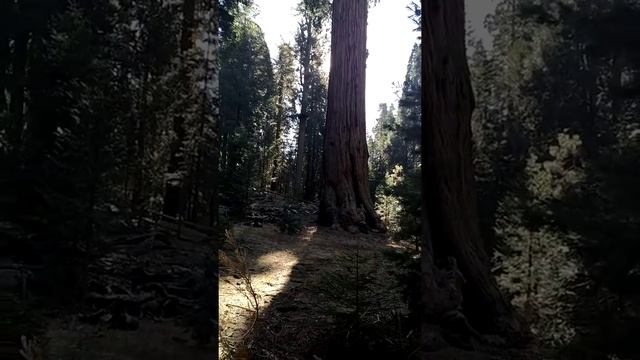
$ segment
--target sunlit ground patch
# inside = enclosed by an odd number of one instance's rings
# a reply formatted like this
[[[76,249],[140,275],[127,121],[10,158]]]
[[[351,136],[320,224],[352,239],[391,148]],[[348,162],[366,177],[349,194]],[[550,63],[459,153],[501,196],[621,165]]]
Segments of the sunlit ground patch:
[[[291,248],[272,251],[254,258],[248,257],[246,267],[249,271],[251,286],[258,297],[258,312],[268,307],[272,299],[278,295],[289,282],[292,270],[298,263],[298,257],[296,253],[307,246],[317,228],[313,227],[307,229],[298,239],[295,243],[291,243]],[[221,276],[219,283],[219,317],[221,332],[221,352],[226,347],[235,348],[243,339],[253,325],[255,311],[247,284],[240,279],[232,276]],[[240,227],[236,229],[238,234],[246,237],[246,241],[252,245],[259,244],[266,249],[277,249],[282,247],[282,241],[278,232],[264,231],[257,232],[249,228]],[[265,237],[265,233],[271,235]]]

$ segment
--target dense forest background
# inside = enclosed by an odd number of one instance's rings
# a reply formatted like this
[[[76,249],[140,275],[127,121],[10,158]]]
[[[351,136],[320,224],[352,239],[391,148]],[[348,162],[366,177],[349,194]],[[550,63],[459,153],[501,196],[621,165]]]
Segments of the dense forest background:
[[[329,99],[329,76],[322,68],[330,50],[332,5],[328,0],[301,0],[296,8],[299,23],[294,42],[280,44],[277,54],[270,54],[250,0],[123,1],[18,1],[0,3],[0,213],[2,267],[19,263],[38,270],[28,291],[63,304],[81,304],[90,291],[89,266],[102,256],[113,238],[145,232],[152,217],[178,224],[190,223],[211,238],[222,238],[221,232],[248,218],[261,227],[264,217],[254,205],[255,198],[274,193],[296,204],[325,203],[327,114]],[[467,50],[475,109],[472,116],[473,164],[481,234],[499,287],[525,320],[541,347],[556,349],[563,359],[637,358],[640,354],[634,341],[640,329],[640,261],[633,255],[640,250],[640,123],[637,116],[640,96],[639,2],[634,0],[500,0],[485,24],[492,37],[491,45],[478,39],[471,30],[467,32]],[[410,255],[416,255],[423,241],[421,129],[423,125],[422,46],[417,42],[408,58],[406,76],[395,99],[380,105],[377,123],[368,138],[368,190],[379,220],[365,213],[366,224],[356,224],[363,233],[387,231],[392,240],[411,242]],[[303,228],[294,208],[288,207],[279,220],[285,230]],[[408,297],[416,296],[417,280],[409,275],[402,280]],[[421,26],[420,5],[411,1],[412,18]],[[21,333],[32,330],[20,312]],[[205,343],[213,336],[210,329],[197,336]],[[407,269],[414,269],[415,259],[406,258]],[[215,271],[208,269],[203,276],[214,277]],[[353,233],[353,223],[343,227]]]
[[[235,216],[243,212],[252,193],[268,190],[311,201],[318,197],[323,127],[325,119],[327,96],[327,74],[322,71],[324,56],[327,51],[328,34],[326,25],[330,14],[330,3],[326,1],[301,1],[297,8],[300,20],[294,43],[282,43],[278,48],[278,54],[270,54],[262,30],[253,19],[256,10],[248,4],[232,7],[233,22],[223,41],[220,54],[222,64],[220,82],[222,123],[220,137],[221,201]]]
[[[151,236],[160,217],[212,226],[217,224],[219,81],[219,38],[230,27],[221,15],[226,9],[217,1],[3,1],[0,5],[0,183],[0,253],[3,281],[2,312],[9,315],[3,322],[2,354],[12,358],[19,357],[20,336],[42,335],[62,328],[44,319],[70,313],[81,317],[92,312],[114,328],[137,328],[142,315],[140,279],[131,275],[137,271],[147,283],[158,276],[153,267],[156,262],[165,281],[203,281],[206,261],[213,262],[215,252],[209,252],[210,259],[192,258],[193,268],[186,268],[172,280],[165,277],[172,262],[190,265],[182,260],[168,260],[140,241]],[[211,340],[210,313],[198,309],[198,301],[180,313],[199,311],[205,325],[195,337],[203,343]],[[71,352],[61,336],[48,336],[62,341],[61,349]],[[179,251],[169,245],[169,256],[181,256]],[[187,293],[183,298],[198,300],[202,295]],[[61,315],[46,314],[53,309],[62,310]],[[33,352],[23,341],[23,351]],[[129,248],[117,250],[125,242]],[[61,353],[63,359],[73,355]],[[95,313],[98,306],[104,313]]]
[[[43,4],[35,2],[3,3],[2,16],[2,115],[3,205],[3,217],[43,232],[39,235],[51,238],[49,249],[69,254],[88,251],[107,213],[119,213],[134,222],[154,211],[196,220],[204,217],[210,224],[216,221],[209,209],[215,190],[214,174],[217,155],[215,145],[218,111],[218,3],[189,1],[185,6],[163,2],[50,2]]]

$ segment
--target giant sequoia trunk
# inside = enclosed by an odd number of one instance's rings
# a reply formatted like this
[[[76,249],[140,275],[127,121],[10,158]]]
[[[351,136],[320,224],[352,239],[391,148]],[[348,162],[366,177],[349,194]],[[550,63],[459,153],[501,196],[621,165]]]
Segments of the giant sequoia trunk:
[[[489,261],[481,242],[472,169],[471,138],[470,121],[474,104],[465,47],[465,25],[464,0],[422,0],[423,19],[422,32],[422,75],[423,93],[422,134],[423,170],[422,174],[425,217],[423,256],[423,269],[426,275],[423,280],[424,299],[429,311],[436,311],[438,307],[430,306],[435,292],[433,275],[435,268],[432,259],[450,256],[455,258],[466,281],[463,288],[463,299],[464,312],[473,324],[484,330],[492,330],[515,335],[525,333],[523,325],[510,305],[501,294],[495,280],[490,272]]]
[[[323,173],[323,187],[321,194],[319,224],[328,226],[339,223],[346,227],[353,225],[367,225],[378,228],[378,221],[370,195],[368,177],[368,154],[366,140],[365,111],[365,85],[366,33],[368,0],[334,0],[332,12],[331,64],[328,93],[328,104],[324,144]]]

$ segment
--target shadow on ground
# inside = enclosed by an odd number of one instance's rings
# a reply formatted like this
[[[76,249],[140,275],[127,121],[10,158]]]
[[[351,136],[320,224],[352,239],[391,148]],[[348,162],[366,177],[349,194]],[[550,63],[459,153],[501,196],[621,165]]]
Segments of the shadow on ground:
[[[316,227],[309,221],[300,235],[285,235],[272,225],[257,227],[241,225],[235,227],[235,235],[238,245],[247,249],[253,286],[261,297],[258,321],[254,325],[251,314],[244,309],[247,303],[238,280],[222,275],[220,283],[220,320],[224,338],[233,340],[235,348],[234,358],[279,359],[330,359],[348,357],[348,352],[355,351],[354,356],[365,356],[368,351],[379,356],[387,349],[390,357],[406,344],[394,343],[393,332],[401,332],[404,326],[402,318],[408,313],[394,277],[395,266],[385,256],[386,251],[401,251],[400,245],[393,244],[382,234],[353,234],[340,230]],[[376,335],[378,342],[386,342],[385,350],[374,341],[364,338],[363,334]],[[371,334],[370,325],[386,333]],[[402,338],[409,339],[411,334],[403,333]],[[246,339],[240,337],[251,329]]]

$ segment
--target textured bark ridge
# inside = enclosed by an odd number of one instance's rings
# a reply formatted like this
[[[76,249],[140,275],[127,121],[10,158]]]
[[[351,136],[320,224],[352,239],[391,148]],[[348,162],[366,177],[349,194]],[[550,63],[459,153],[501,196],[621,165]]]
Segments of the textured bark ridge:
[[[423,160],[423,205],[426,211],[424,239],[423,270],[426,274],[434,274],[433,258],[455,257],[465,279],[463,307],[468,318],[483,330],[499,331],[506,335],[523,335],[527,332],[523,323],[500,292],[489,268],[490,263],[482,245],[480,235],[472,165],[470,121],[474,104],[465,47],[464,0],[423,0],[422,50],[423,116],[422,122]],[[429,305],[430,292],[439,290],[432,277],[424,276],[425,300]]]
[[[368,0],[335,0],[333,4],[331,46],[332,51],[328,95],[328,104],[324,144],[323,173],[323,187],[321,193],[319,224],[327,226],[339,224],[346,228],[354,226],[380,228],[371,197],[368,178],[368,153],[366,141],[365,108],[366,27],[367,23]]]

